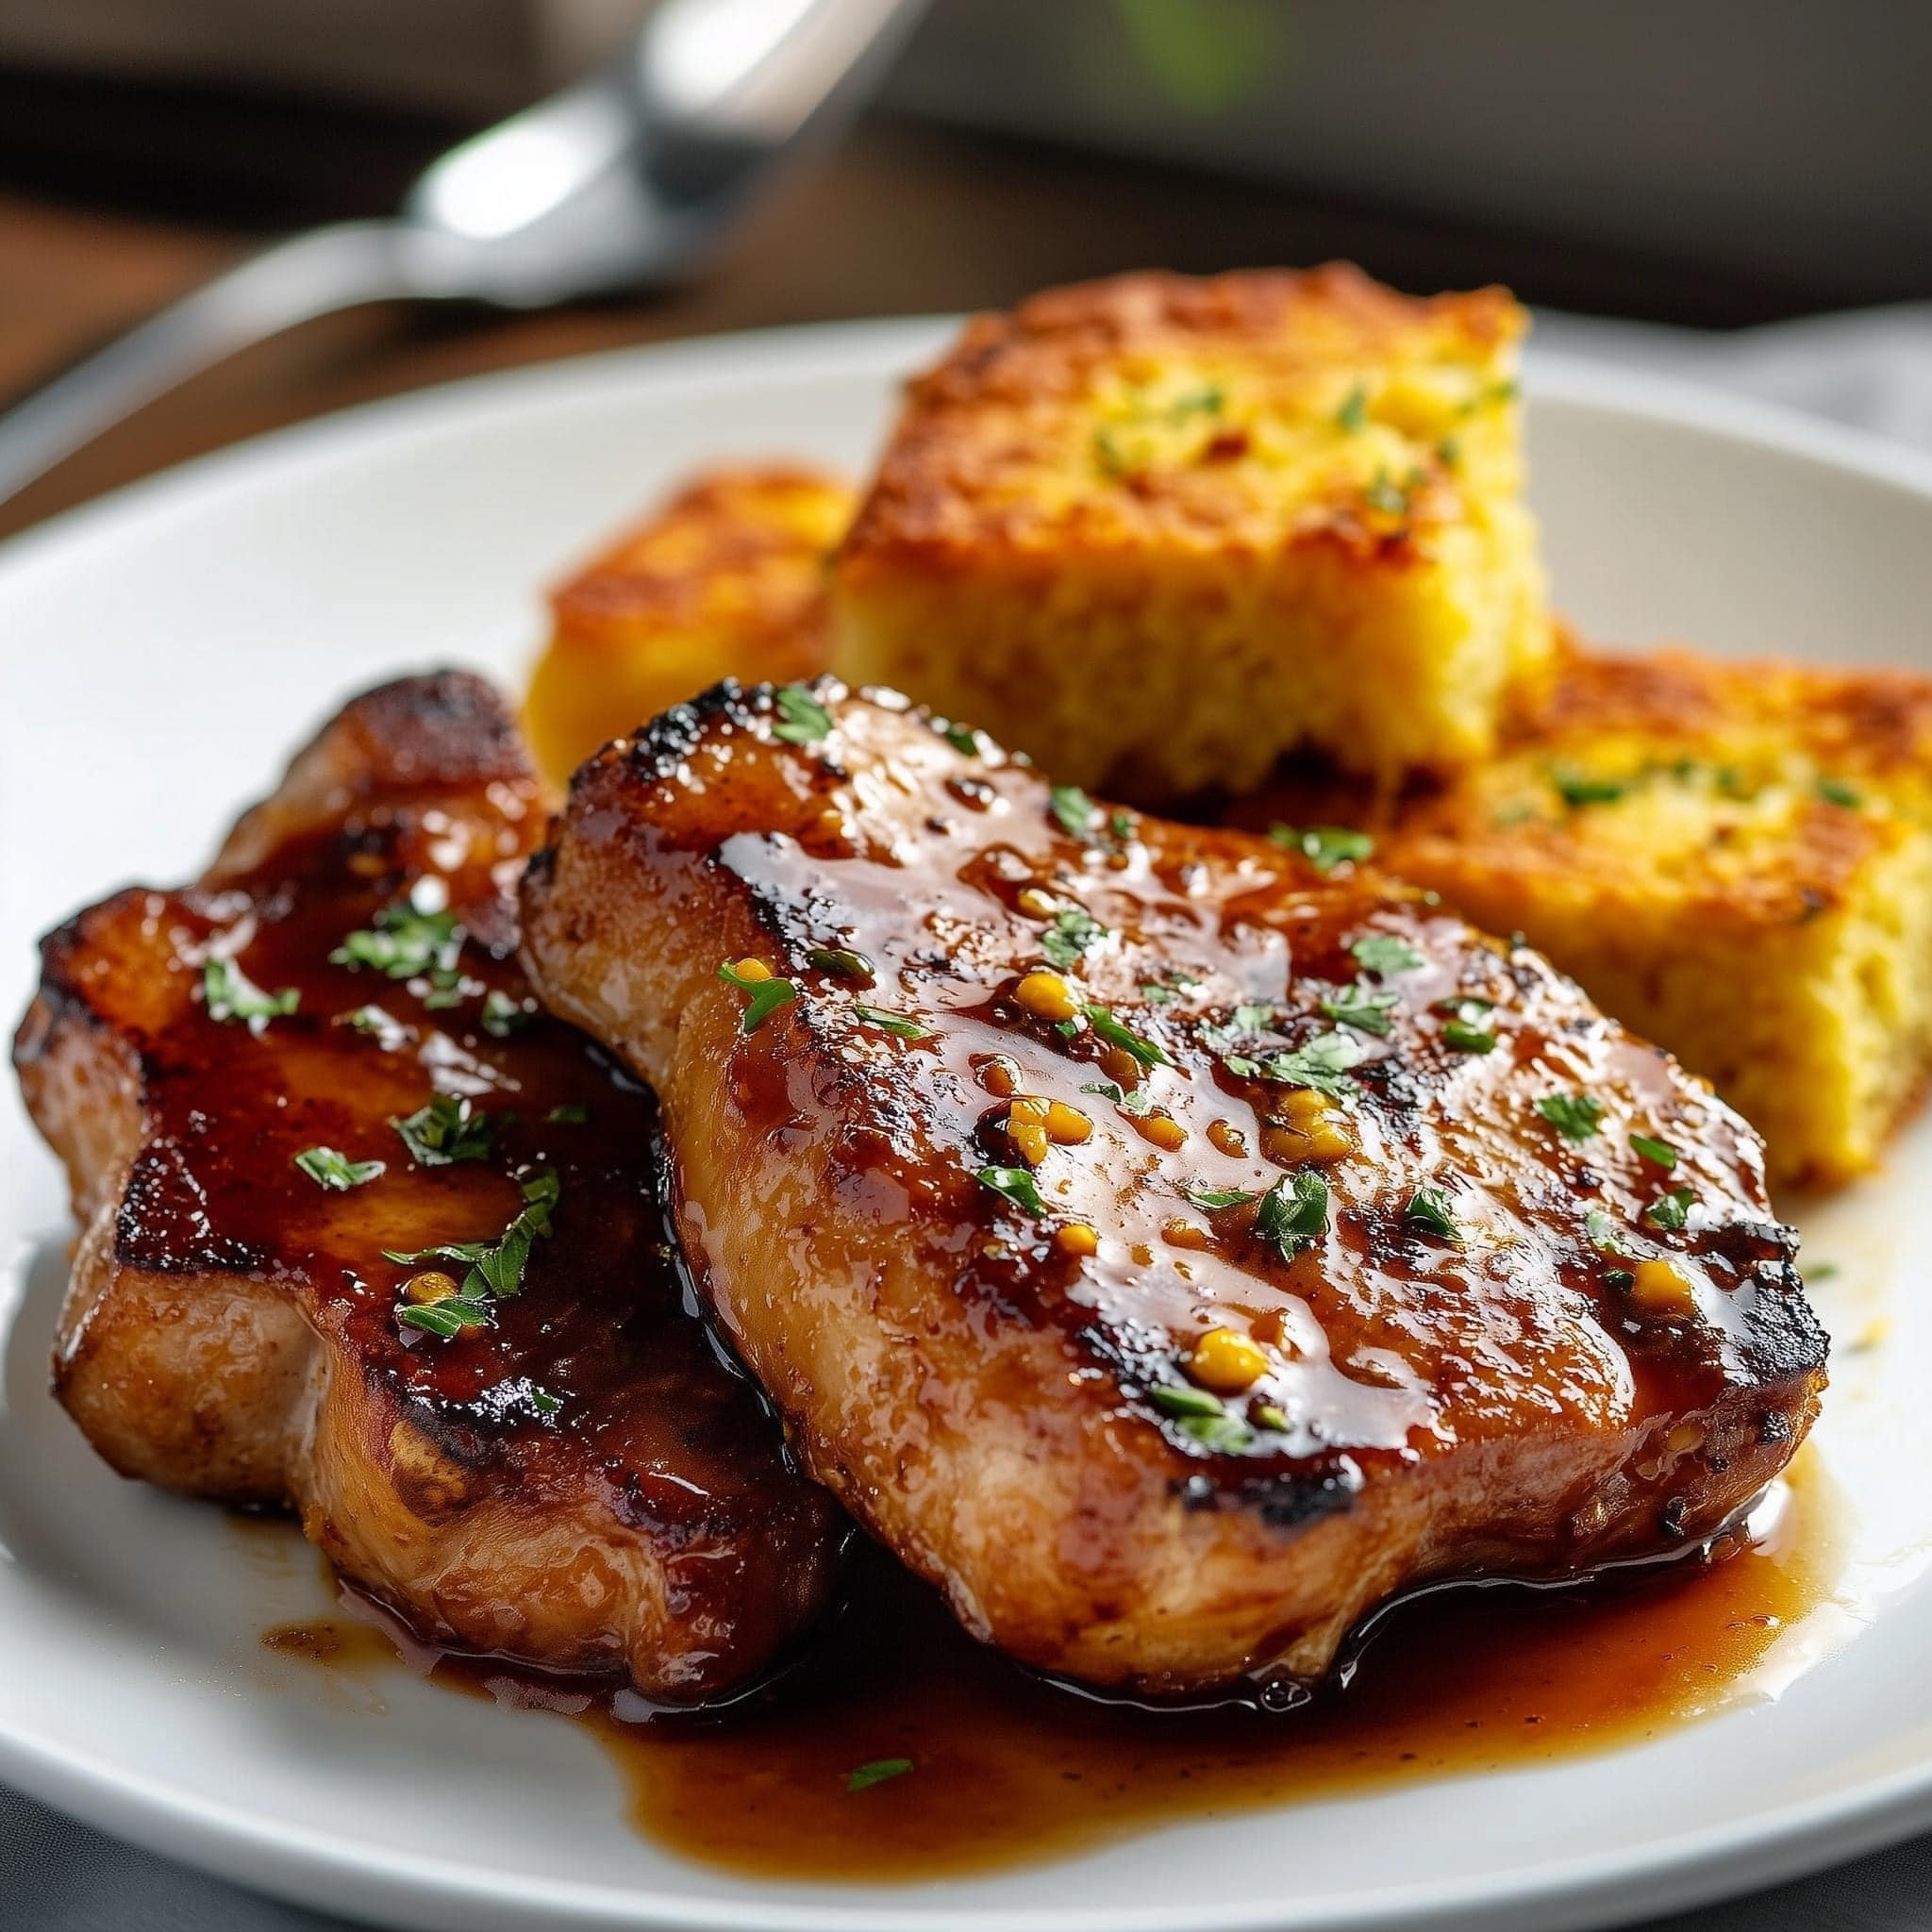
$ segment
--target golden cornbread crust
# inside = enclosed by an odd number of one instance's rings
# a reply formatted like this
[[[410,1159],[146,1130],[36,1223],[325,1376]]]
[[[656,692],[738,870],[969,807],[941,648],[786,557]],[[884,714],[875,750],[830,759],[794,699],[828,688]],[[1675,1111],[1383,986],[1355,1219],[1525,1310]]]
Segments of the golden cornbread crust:
[[[1132,486],[1052,507],[1032,491],[1035,473],[1056,459],[1069,436],[1064,416],[1081,410],[1108,380],[1141,361],[1156,366],[1188,352],[1245,360],[1258,384],[1335,392],[1337,408],[1346,401],[1354,366],[1413,351],[1423,335],[1438,349],[1483,360],[1520,342],[1526,319],[1504,289],[1412,298],[1375,282],[1346,262],[1305,271],[1251,271],[1203,278],[1149,271],[1039,293],[1009,313],[974,316],[943,363],[908,385],[905,413],[841,552],[841,568],[894,554],[939,565],[972,563],[988,545],[1033,547],[1166,536],[1190,526],[1208,541],[1269,549],[1282,541],[1281,525],[1240,487],[1224,487],[1213,462],[1191,473],[1150,470]],[[1378,529],[1355,497],[1342,494],[1294,524],[1293,538],[1328,534],[1359,550],[1411,551],[1408,529]],[[1014,411],[1010,434],[989,434],[991,411]]]
[[[1513,695],[1535,685],[1551,650],[1533,523],[1524,506],[1514,368],[1524,315],[1504,291],[1408,298],[1339,264],[1305,272],[1250,272],[1200,279],[1152,272],[1042,293],[1008,314],[976,317],[941,366],[911,383],[896,432],[837,560],[834,668],[849,679],[891,683],[1019,744],[1068,779],[1157,799],[1259,782],[1280,753],[1303,742],[1381,778],[1483,757]]]
[[[1479,925],[1524,934],[1611,1011],[1705,1075],[1767,1136],[1771,1174],[1780,1186],[1833,1185],[1869,1170],[1924,1091],[1932,1057],[1932,680],[1904,672],[1708,659],[1670,649],[1628,658],[1578,652],[1567,664],[1542,717],[1518,730],[1494,762],[1379,811],[1364,787],[1300,784],[1236,808],[1241,821],[1333,819],[1372,827],[1391,868],[1441,893]]]
[[[855,496],[843,479],[803,465],[771,463],[720,468],[699,475],[552,593],[553,634],[533,675],[524,720],[542,769],[558,782],[602,744],[725,675],[783,682],[818,674],[824,667],[828,622],[826,556],[850,521]]]

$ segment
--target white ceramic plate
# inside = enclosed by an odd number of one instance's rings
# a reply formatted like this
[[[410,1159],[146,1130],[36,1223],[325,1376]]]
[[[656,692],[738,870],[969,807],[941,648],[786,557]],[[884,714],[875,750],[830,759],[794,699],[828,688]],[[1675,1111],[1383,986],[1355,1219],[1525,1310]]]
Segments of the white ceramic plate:
[[[0,1407],[0,1775],[114,1832],[247,1882],[341,1911],[442,1929],[630,1926],[893,1932],[1154,1932],[1154,1928],[1561,1927],[1630,1917],[1778,1878],[1932,1824],[1932,1491],[1918,1454],[1932,1391],[1932,1322],[1918,1203],[1932,1186],[1932,1131],[1908,1137],[1887,1176],[1807,1219],[1810,1251],[1841,1264],[1819,1299],[1841,1342],[1890,1324],[1884,1341],[1841,1357],[1816,1451],[1855,1510],[1841,1599],[1778,1639],[1757,1690],[1715,1716],[1599,1757],[1173,1826],[1056,1863],[899,1889],[754,1882],[678,1860],[625,1824],[618,1778],[592,1740],[553,1717],[494,1709],[403,1675],[326,1674],[263,1650],[265,1625],[326,1610],[325,1585],[301,1545],[111,1477],[46,1395],[44,1366],[68,1224],[62,1188],[7,1085],[0,1100],[0,1332],[10,1324]],[[305,729],[347,691],[407,668],[458,659],[515,677],[540,635],[539,586],[691,464],[770,451],[861,465],[889,408],[891,378],[930,354],[942,328],[924,323],[797,332],[619,356],[468,385],[342,417],[208,459],[65,519],[0,554],[0,1008],[17,1012],[29,992],[34,933],[128,876],[172,880],[194,869],[233,808],[263,788]],[[1535,489],[1563,607],[1603,641],[1688,636],[1714,648],[1932,664],[1932,466],[1765,412],[1575,365],[1541,364],[1532,380]]]

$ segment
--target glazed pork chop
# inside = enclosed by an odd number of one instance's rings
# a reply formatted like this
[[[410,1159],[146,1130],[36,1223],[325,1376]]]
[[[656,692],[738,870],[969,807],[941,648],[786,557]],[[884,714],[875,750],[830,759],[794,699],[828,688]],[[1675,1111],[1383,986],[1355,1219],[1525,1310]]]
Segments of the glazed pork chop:
[[[1312,830],[1277,842],[1109,809],[896,697],[817,686],[714,690],[591,760],[524,885],[525,955],[541,997],[619,1053],[663,1097],[683,1243],[722,1327],[793,1424],[812,1472],[915,1571],[942,1587],[965,1625],[1029,1663],[1098,1685],[1167,1695],[1258,1677],[1264,1703],[1291,1701],[1372,1607],[1423,1581],[1498,1574],[1542,1579],[1684,1549],[1711,1535],[1781,1470],[1814,1417],[1826,1349],[1794,1268],[1794,1236],[1768,1214],[1757,1136],[1702,1085],[1604,1015],[1532,950],[1485,939],[1422,893],[1371,874],[1350,838]]]
[[[55,1357],[58,1395],[104,1457],[122,1474],[236,1504],[291,1505],[339,1569],[430,1641],[554,1670],[619,1674],[667,1702],[715,1695],[763,1668],[829,1593],[840,1533],[832,1499],[787,1465],[776,1423],[692,1320],[663,1211],[655,1104],[578,1035],[540,1011],[515,961],[513,880],[545,817],[539,785],[500,699],[480,679],[448,675],[399,681],[352,703],[296,760],[276,794],[243,819],[205,877],[183,891],[126,891],[82,913],[44,941],[42,984],[15,1045],[32,1117],[67,1164],[82,1229]]]

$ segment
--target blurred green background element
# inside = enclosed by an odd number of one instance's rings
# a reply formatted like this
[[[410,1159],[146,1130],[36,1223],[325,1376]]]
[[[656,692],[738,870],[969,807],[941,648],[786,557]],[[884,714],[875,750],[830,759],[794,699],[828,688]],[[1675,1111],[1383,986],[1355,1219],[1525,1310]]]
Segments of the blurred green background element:
[[[1114,0],[1127,39],[1149,83],[1180,109],[1199,116],[1223,113],[1261,90],[1287,57],[1290,39],[1288,8],[1269,0]]]
[[[1932,293],[1931,7],[1872,0],[1620,0],[1609,6],[1545,0],[940,0],[882,94],[882,111],[1037,143],[1042,168],[1076,152],[1198,172],[1205,198],[1238,181],[1275,188],[1299,207],[1321,201],[1581,254],[1610,252],[1701,281],[1723,275],[1772,291],[1772,308],[1829,306]],[[0,0],[0,179],[74,181],[84,193],[201,197],[269,219],[380,205],[436,143],[544,91],[623,40],[651,2],[644,0]],[[133,111],[89,111],[109,82],[133,101]]]

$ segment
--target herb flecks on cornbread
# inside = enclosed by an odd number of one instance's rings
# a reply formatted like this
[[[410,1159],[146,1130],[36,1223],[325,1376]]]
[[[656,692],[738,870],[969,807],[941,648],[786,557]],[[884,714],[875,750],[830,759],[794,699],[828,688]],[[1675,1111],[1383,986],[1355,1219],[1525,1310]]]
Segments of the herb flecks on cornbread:
[[[1518,733],[1501,758],[1407,805],[1379,831],[1378,855],[1391,868],[1440,891],[1478,925],[1524,933],[1612,1012],[1706,1076],[1767,1136],[1772,1177],[1782,1185],[1836,1183],[1869,1169],[1922,1092],[1932,1059],[1932,682],[1907,673],[1708,660],[1682,651],[1627,658],[1580,654],[1563,674],[1546,716]],[[1346,801],[1277,798],[1274,809],[1351,817]]]
[[[1153,800],[1259,783],[1283,751],[1310,744],[1351,769],[1385,778],[1414,767],[1453,768],[1487,754],[1514,693],[1536,683],[1552,652],[1533,522],[1524,505],[1515,368],[1524,315],[1502,290],[1412,300],[1334,266],[1198,279],[1151,273],[1037,295],[1009,315],[976,318],[941,367],[918,380],[835,570],[834,664],[847,679],[891,684],[1033,753],[1061,778]]]
[[[847,484],[822,472],[793,465],[767,464],[712,470],[693,479],[653,514],[552,593],[552,638],[532,676],[524,721],[541,767],[557,782],[603,744],[724,676],[787,682],[823,670],[827,630],[826,557],[850,522],[856,498]]]

